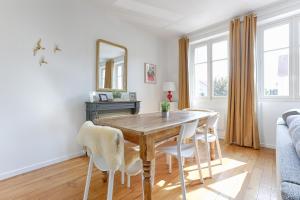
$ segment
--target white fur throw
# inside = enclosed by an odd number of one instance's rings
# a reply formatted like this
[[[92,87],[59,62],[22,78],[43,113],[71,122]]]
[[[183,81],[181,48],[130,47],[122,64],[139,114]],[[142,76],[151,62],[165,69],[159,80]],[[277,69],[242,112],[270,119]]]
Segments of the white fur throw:
[[[100,169],[104,171],[113,170],[117,170],[123,166],[124,160],[124,142],[123,135],[121,130],[109,127],[103,126],[96,126],[90,121],[86,121],[82,126],[77,137],[78,143],[88,148],[88,149],[93,155],[94,164]]]

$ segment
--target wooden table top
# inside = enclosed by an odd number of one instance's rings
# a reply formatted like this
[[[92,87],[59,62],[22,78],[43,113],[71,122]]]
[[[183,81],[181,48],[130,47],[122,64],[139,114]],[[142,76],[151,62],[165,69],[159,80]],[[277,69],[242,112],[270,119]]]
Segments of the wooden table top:
[[[173,111],[175,112],[170,112],[170,116],[167,118],[162,118],[160,112],[135,115],[116,117],[104,118],[97,120],[96,124],[105,126],[109,126],[123,130],[127,130],[136,134],[142,134],[146,135],[155,132],[167,129],[178,126],[184,123],[199,119],[205,119],[213,113],[208,112],[192,111]]]

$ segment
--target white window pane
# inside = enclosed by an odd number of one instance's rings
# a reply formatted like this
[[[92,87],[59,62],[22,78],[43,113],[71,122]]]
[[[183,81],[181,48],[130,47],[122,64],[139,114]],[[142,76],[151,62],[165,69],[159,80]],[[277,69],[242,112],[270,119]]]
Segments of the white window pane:
[[[100,69],[100,77],[101,77],[99,81],[100,83],[100,88],[104,88],[105,73],[105,68],[103,65]]]
[[[121,76],[122,74],[122,65],[119,65],[118,68],[117,72],[117,76]]]
[[[213,69],[213,95],[216,96],[227,96],[228,90],[228,61],[226,60],[223,60],[219,61],[215,61],[212,63]]]
[[[215,60],[226,59],[228,56],[228,44],[227,40],[224,40],[224,41],[213,43],[212,48],[212,56],[213,60]]]
[[[289,24],[284,24],[286,25],[282,25],[267,29],[264,32],[264,51],[276,49],[289,47]]]
[[[203,47],[199,47],[195,48],[194,63],[197,64],[195,63],[200,63],[207,62],[207,46],[201,46]]]
[[[207,84],[208,83],[207,78],[207,64],[205,63],[201,64],[199,64],[195,65],[195,95],[199,97],[200,96],[207,96],[208,87]]]
[[[122,76],[118,76],[117,81],[117,88],[119,89],[123,89],[122,84]]]
[[[267,96],[288,96],[289,94],[289,50],[288,48],[286,49],[279,50],[275,51],[272,51],[264,53],[264,94]]]

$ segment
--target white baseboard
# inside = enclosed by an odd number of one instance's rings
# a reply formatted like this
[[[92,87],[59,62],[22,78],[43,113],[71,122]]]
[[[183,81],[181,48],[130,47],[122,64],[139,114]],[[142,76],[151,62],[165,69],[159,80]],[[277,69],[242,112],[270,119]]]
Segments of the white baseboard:
[[[276,149],[276,145],[268,144],[261,144],[260,143],[261,147],[273,149]]]
[[[82,151],[75,153],[64,156],[50,160],[34,164],[23,168],[7,172],[0,174],[0,181],[6,179],[22,174],[36,170],[44,167],[62,162],[67,160],[81,156],[85,154],[83,151]]]
[[[269,144],[265,144],[261,143],[260,146],[265,148],[276,149],[276,145]],[[219,136],[219,139],[224,140],[224,135],[220,135],[222,136]]]

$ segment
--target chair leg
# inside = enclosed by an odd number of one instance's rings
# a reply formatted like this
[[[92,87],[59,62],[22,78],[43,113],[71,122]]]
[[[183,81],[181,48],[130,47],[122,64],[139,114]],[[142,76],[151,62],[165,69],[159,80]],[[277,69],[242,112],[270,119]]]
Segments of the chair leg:
[[[180,178],[182,191],[182,199],[185,200],[186,200],[186,190],[184,176],[182,161],[181,151],[180,146],[177,146],[177,155],[179,170],[180,174]]]
[[[107,200],[112,200],[113,192],[114,177],[115,172],[113,171],[109,171],[109,176],[108,187]]]
[[[144,176],[142,171],[141,175],[142,181],[142,200],[144,200]]]
[[[151,183],[153,189],[155,178],[155,165],[156,161],[155,163],[155,157],[152,161],[151,166],[151,173],[150,171],[151,175]]]
[[[169,157],[170,155],[169,154],[165,154],[166,158],[166,164],[169,165]]]
[[[127,174],[127,186],[129,189],[131,184],[130,181],[130,176],[131,175]]]
[[[201,168],[201,163],[199,153],[198,144],[196,140],[194,138],[195,152],[195,156],[198,167],[200,179],[201,184],[202,183],[204,183],[204,181]]]
[[[121,171],[121,184],[124,185],[125,179],[124,181],[125,177],[125,173],[123,168]]]
[[[216,143],[218,154],[219,159],[220,161],[221,166],[222,164],[222,154],[219,142],[218,138],[216,139]]]
[[[172,156],[168,154],[167,153],[168,157],[168,173],[171,174],[172,172]]]
[[[93,168],[93,156],[91,153],[90,158],[90,159],[89,163],[87,176],[86,183],[85,187],[83,200],[87,200],[88,198],[89,188],[92,174]]]
[[[209,171],[209,176],[212,177],[211,161],[210,152],[210,147],[209,142],[206,142],[207,152],[208,167]]]

